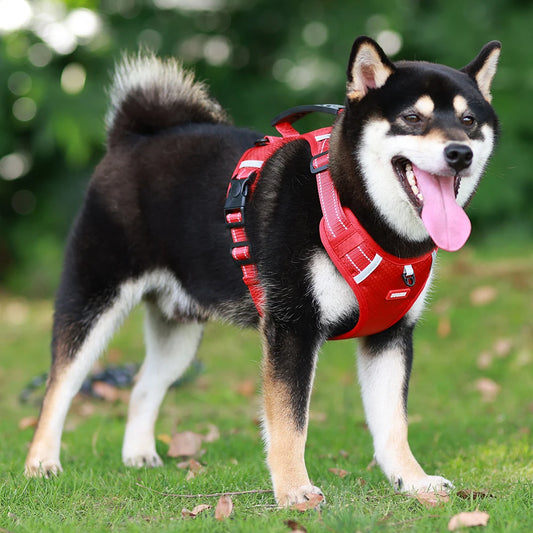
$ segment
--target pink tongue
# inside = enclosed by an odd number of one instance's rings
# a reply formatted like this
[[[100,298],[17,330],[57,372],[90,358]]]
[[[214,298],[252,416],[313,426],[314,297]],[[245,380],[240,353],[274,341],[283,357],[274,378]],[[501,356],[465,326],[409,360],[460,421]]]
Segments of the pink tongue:
[[[470,235],[471,225],[469,218],[461,207],[456,203],[453,176],[438,176],[425,172],[413,165],[413,170],[420,190],[424,198],[421,218],[430,236],[438,247],[448,251],[457,251],[464,245]]]

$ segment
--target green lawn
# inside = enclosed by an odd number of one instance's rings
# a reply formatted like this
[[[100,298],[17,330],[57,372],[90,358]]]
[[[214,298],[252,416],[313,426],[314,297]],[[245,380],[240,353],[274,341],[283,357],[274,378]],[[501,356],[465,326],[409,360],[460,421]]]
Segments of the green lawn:
[[[25,454],[33,429],[19,429],[20,420],[37,415],[41,389],[30,404],[20,404],[18,395],[33,377],[48,370],[51,302],[31,301],[0,293],[0,443],[0,531],[270,531],[289,532],[288,520],[294,520],[309,531],[446,531],[449,518],[462,511],[481,510],[490,514],[486,532],[533,532],[533,296],[533,247],[525,253],[465,250],[456,254],[441,254],[439,273],[429,310],[418,328],[409,406],[411,448],[429,474],[442,474],[454,481],[457,489],[448,503],[430,508],[407,496],[395,494],[377,468],[368,467],[372,459],[371,437],[365,427],[355,371],[353,341],[329,342],[321,353],[314,392],[306,462],[312,479],[326,493],[327,505],[320,511],[277,510],[271,493],[256,493],[233,496],[234,512],[226,521],[215,521],[213,508],[189,520],[181,517],[182,510],[203,503],[216,504],[217,497],[179,498],[176,494],[206,495],[213,493],[270,489],[258,424],[260,343],[256,333],[214,324],[208,328],[199,355],[205,369],[195,380],[169,391],[157,426],[159,453],[166,458],[164,468],[152,470],[128,470],[122,465],[120,451],[127,404],[78,397],[72,406],[63,440],[62,463],[65,471],[59,478],[26,480],[22,473]],[[222,437],[203,446],[202,471],[187,481],[187,469],[177,467],[178,460],[167,457],[166,436],[185,429],[206,434],[210,423],[218,428]],[[102,364],[119,364],[142,360],[142,310],[138,310],[117,337]],[[334,467],[349,472],[342,478],[330,471]]]

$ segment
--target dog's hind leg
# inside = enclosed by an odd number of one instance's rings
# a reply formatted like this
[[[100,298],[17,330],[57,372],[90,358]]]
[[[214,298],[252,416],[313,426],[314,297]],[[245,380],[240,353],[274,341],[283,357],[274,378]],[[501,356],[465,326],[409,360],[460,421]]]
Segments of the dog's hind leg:
[[[163,464],[156,451],[154,429],[160,405],[169,386],[184,373],[194,356],[201,340],[204,324],[199,322],[187,322],[183,323],[170,320],[162,314],[155,304],[146,303],[145,330],[146,357],[131,395],[129,410],[122,451],[123,462],[127,466],[140,467],[144,466],[155,467]]]
[[[306,469],[304,455],[307,436],[309,402],[313,383],[317,353],[320,345],[311,331],[297,331],[297,326],[277,325],[272,321],[265,320],[263,327],[263,391],[264,413],[264,435],[267,451],[267,460],[271,475],[275,496],[279,505],[286,506],[307,501],[312,494],[322,495],[322,491],[311,483]]]
[[[453,485],[443,477],[427,475],[412,454],[408,441],[407,398],[410,373],[412,361],[412,336],[413,326],[405,325],[404,320],[388,331],[362,339],[358,355],[358,370],[363,402],[369,428],[373,438],[375,454],[375,459],[391,483],[400,491],[434,491],[451,489]]]
[[[55,310],[52,349],[52,365],[37,427],[25,462],[25,472],[27,476],[47,476],[61,472],[60,453],[61,437],[66,416],[72,399],[76,395],[94,363],[106,347],[114,332],[141,297],[143,293],[132,283],[125,283],[116,290],[94,295],[89,299],[82,297],[82,291],[71,283],[65,283],[59,292]]]

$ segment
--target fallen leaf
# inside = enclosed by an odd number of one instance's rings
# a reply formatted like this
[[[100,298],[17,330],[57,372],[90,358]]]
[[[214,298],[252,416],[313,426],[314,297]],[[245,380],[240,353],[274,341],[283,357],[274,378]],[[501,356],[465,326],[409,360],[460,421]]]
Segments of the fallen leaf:
[[[236,390],[238,394],[247,398],[253,397],[256,392],[256,384],[255,380],[251,379],[246,379],[237,385]]]
[[[210,423],[208,432],[203,438],[204,441],[210,443],[215,441],[219,439],[220,437],[220,432],[218,428],[214,425]]]
[[[195,506],[192,511],[189,510],[185,508],[183,508],[181,513],[183,518],[185,518],[189,517],[194,518],[199,514],[204,511],[212,508],[212,506],[207,504],[202,504]]]
[[[481,353],[480,353],[477,359],[477,364],[478,368],[484,370],[488,368],[492,365],[493,356],[490,352],[486,351],[485,351]]]
[[[486,490],[475,491],[470,489],[464,489],[456,492],[456,494],[459,498],[466,499],[490,498],[494,498],[494,495],[490,493]]]
[[[89,401],[85,401],[78,406],[80,407],[77,407],[76,412],[80,417],[86,418],[91,417],[96,412],[96,408],[94,404],[94,402]]]
[[[475,383],[475,387],[478,392],[480,392],[483,401],[488,402],[492,402],[495,400],[501,389],[501,386],[489,378],[479,378]]]
[[[297,522],[293,520],[287,520],[283,522],[286,525],[290,528],[291,531],[293,531],[297,533],[307,533],[307,532],[306,528]]]
[[[196,476],[204,467],[199,462],[192,458],[191,459],[177,463],[177,467],[181,469],[188,469],[188,471],[185,479],[188,481]]]
[[[317,508],[324,500],[324,496],[320,494],[310,494],[304,496],[308,499],[306,501],[292,505],[290,509],[297,510],[303,512]]]
[[[373,470],[377,465],[377,461],[374,459],[367,465],[366,470],[369,471]]]
[[[513,343],[511,339],[505,338],[500,338],[495,341],[493,348],[495,352],[498,357],[503,358],[507,356],[511,353],[513,347]]]
[[[483,306],[487,305],[496,299],[498,293],[495,287],[491,286],[481,286],[471,291],[470,296],[470,301],[472,305],[477,306]]]
[[[120,389],[103,381],[94,381],[91,386],[93,393],[98,397],[104,400],[113,403],[119,401],[127,403],[129,399],[129,391]]]
[[[487,513],[482,511],[476,510],[477,511],[466,512],[462,512],[453,516],[450,520],[448,524],[448,531],[454,531],[462,527],[486,526],[488,522],[490,515]]]
[[[193,470],[188,470],[188,471],[185,478],[186,481],[189,481],[195,477],[196,477],[197,473],[192,471]]]
[[[170,435],[166,434],[159,434],[156,439],[168,445],[170,445],[172,438]]]
[[[111,363],[116,364],[120,362],[124,359],[124,352],[121,350],[117,348],[112,348],[107,351],[106,356],[106,360]]]
[[[428,508],[437,507],[442,505],[448,502],[450,498],[448,493],[444,491],[439,491],[435,492],[418,492],[411,495],[418,500],[422,505]]]
[[[451,322],[449,318],[450,317],[444,316],[439,319],[439,320],[437,328],[437,335],[441,338],[445,338],[449,336],[451,332]]]
[[[324,422],[328,419],[327,413],[323,412],[317,412],[311,411],[309,415],[309,419],[312,421],[317,422]]]
[[[167,454],[170,457],[188,457],[196,455],[200,450],[203,440],[203,436],[199,434],[189,431],[185,431],[173,434],[171,440]]]
[[[233,508],[233,503],[231,497],[228,495],[222,495],[219,499],[215,508],[215,519],[219,520],[223,520],[231,515]]]
[[[36,426],[38,421],[38,418],[34,416],[26,416],[28,417],[24,417],[20,420],[18,424],[18,428],[21,430],[26,430],[24,429],[32,428]]]
[[[341,478],[342,478],[346,477],[349,473],[349,472],[343,469],[333,468],[329,468],[328,471],[333,473]]]

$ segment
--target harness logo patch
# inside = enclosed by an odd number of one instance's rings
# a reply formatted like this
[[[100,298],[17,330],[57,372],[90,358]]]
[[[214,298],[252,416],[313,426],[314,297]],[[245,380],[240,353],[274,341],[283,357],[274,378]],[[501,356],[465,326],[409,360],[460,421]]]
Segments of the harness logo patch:
[[[406,298],[409,294],[411,289],[403,289],[399,290],[393,290],[389,291],[388,296],[387,294],[386,300],[396,300]]]

